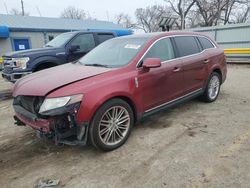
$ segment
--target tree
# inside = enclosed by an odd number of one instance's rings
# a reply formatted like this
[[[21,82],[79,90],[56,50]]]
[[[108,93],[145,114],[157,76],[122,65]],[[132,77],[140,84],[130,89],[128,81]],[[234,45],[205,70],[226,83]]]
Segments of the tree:
[[[223,25],[233,22],[245,22],[247,19],[249,15],[250,8],[249,7],[249,0],[193,0],[196,2],[197,8],[199,12],[203,19],[203,23],[201,23],[201,26],[211,26],[221,24],[225,24]]]
[[[22,15],[22,12],[17,9],[13,8],[10,10],[10,14],[13,15]],[[29,13],[28,12],[24,12],[24,16],[29,16]]]
[[[190,10],[185,19],[185,28],[191,28],[200,27],[201,23],[203,23],[202,17],[201,16],[198,11],[194,9],[195,10]]]
[[[132,19],[131,18],[128,14],[121,13],[115,16],[115,23],[120,24],[124,27],[130,29],[136,28],[136,25],[132,23]]]
[[[222,7],[222,2],[219,0],[194,0],[197,6],[197,10],[202,17],[203,19],[203,23],[201,23],[201,26],[210,26],[217,25],[218,21],[220,18],[221,13],[224,7]]]
[[[160,31],[159,25],[159,21],[161,17],[169,15],[171,15],[171,13],[170,9],[160,5],[155,5],[153,6],[149,6],[145,8],[140,8],[136,9],[135,14],[135,15],[137,22],[137,28],[140,29],[141,29],[147,33],[148,32],[153,32]]]
[[[240,0],[242,1],[238,1],[236,4],[237,10],[236,8],[232,10],[231,21],[231,22],[238,23],[243,23],[248,21],[249,19],[250,21],[250,0]]]
[[[81,9],[73,7],[74,6],[70,6],[66,8],[65,8],[63,12],[62,11],[61,16],[62,18],[77,19],[86,19],[87,17],[85,11]]]
[[[179,29],[184,28],[185,30],[185,22],[187,21],[185,21],[188,14],[193,6],[194,6],[195,2],[194,0],[163,0],[169,4],[173,12],[177,14],[179,17],[179,22],[180,20],[179,24],[177,21],[178,27]]]

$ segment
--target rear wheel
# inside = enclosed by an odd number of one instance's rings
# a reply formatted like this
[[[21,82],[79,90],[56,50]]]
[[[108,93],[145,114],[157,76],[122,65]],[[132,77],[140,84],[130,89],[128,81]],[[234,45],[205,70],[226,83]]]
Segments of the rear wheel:
[[[132,110],[129,104],[124,101],[120,99],[112,99],[99,108],[96,113],[91,124],[90,130],[89,134],[90,134],[91,143],[99,149],[106,151],[110,151],[119,147],[124,144],[130,135],[131,129],[134,123],[134,115]]]
[[[202,99],[206,102],[212,102],[216,100],[219,94],[220,90],[221,83],[221,79],[220,75],[216,72],[213,72],[210,76],[206,89],[202,97]]]

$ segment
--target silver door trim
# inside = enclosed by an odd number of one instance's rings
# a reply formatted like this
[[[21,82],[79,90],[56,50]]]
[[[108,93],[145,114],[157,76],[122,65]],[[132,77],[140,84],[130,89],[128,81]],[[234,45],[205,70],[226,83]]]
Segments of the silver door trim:
[[[172,35],[170,36],[165,36],[160,38],[153,42],[143,55],[141,57],[137,63],[136,66],[136,68],[140,68],[139,65],[142,60],[146,54],[152,47],[155,43],[161,40],[168,38],[172,38],[182,36],[197,37],[202,37],[207,39],[213,44],[214,48],[218,48],[217,47],[212,40],[205,36],[195,35]],[[163,64],[174,60],[183,59],[183,58],[195,56],[201,54],[208,49],[203,49],[201,52],[185,56],[171,59],[166,61],[161,62],[161,64]]]
[[[200,91],[204,89],[202,88],[195,90],[189,93],[177,98],[162,104],[157,106],[145,111],[145,113],[149,112],[156,109],[169,104],[173,102],[177,101],[188,96]]]

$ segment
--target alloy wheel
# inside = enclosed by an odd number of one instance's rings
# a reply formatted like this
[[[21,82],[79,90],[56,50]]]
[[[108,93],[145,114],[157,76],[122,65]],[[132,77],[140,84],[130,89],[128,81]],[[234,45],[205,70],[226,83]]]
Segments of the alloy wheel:
[[[217,75],[216,75],[212,76],[212,77],[209,83],[208,91],[208,95],[211,100],[214,100],[217,96],[219,92],[220,85],[220,81]]]
[[[126,108],[125,108],[121,106],[113,106],[108,109],[103,115],[99,123],[99,137],[104,144],[112,146],[117,144],[122,141],[127,134],[129,129],[130,123],[130,117],[129,113]]]

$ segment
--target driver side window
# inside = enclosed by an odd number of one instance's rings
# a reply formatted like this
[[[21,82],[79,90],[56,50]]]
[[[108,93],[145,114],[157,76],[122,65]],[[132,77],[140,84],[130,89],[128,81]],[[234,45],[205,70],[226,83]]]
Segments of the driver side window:
[[[160,58],[162,63],[163,62],[175,58],[174,51],[171,42],[169,38],[165,38],[167,39],[162,39],[157,42],[152,46],[144,57],[143,60],[147,58]]]
[[[95,47],[95,43],[94,38],[92,34],[80,34],[82,35],[78,35],[71,43],[71,46],[79,46],[79,52],[87,52],[91,50]]]

